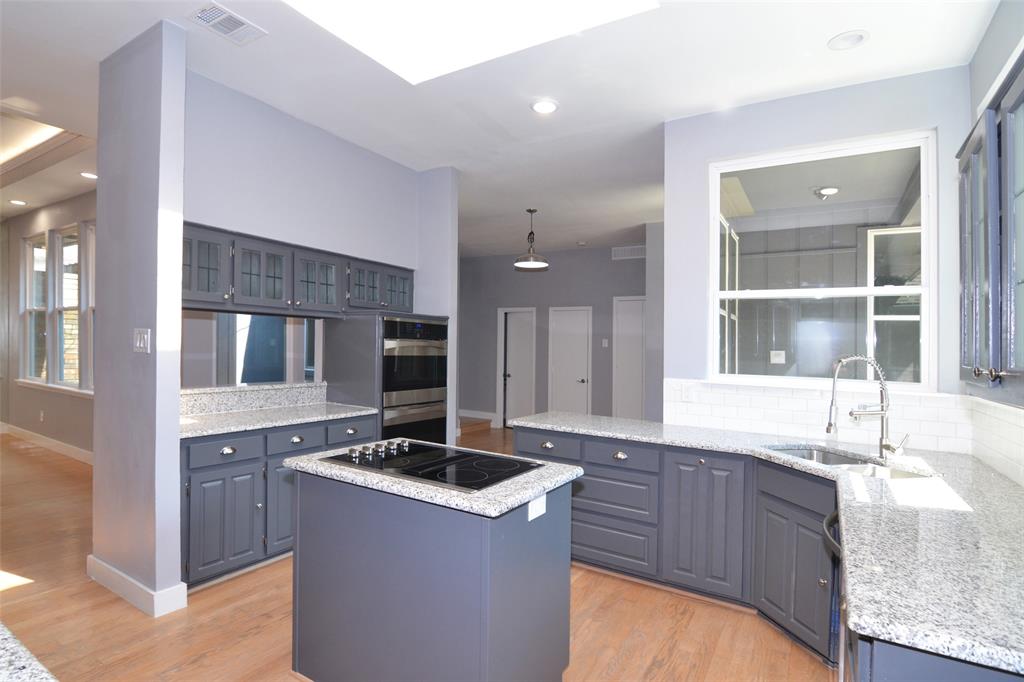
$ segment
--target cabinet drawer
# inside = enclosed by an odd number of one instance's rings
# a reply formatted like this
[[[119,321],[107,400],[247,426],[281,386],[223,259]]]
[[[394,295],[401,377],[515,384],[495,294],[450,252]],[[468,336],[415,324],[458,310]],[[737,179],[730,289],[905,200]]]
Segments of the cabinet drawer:
[[[375,439],[377,416],[368,416],[339,423],[327,425],[327,443],[331,445]]]
[[[524,453],[567,459],[581,460],[581,450],[579,438],[559,435],[549,432],[534,432],[517,430],[515,434],[515,441],[516,449]]]
[[[267,436],[267,447],[268,455],[273,455],[294,452],[324,446],[325,442],[325,428],[323,424],[314,426],[302,425],[284,428],[270,432]]]
[[[813,511],[825,517],[836,508],[836,497],[835,486],[832,481],[765,462],[759,460],[757,468],[757,486],[759,491],[764,492],[790,503]]]
[[[592,462],[596,464],[653,472],[660,471],[660,453],[657,448],[621,441],[614,442],[588,441],[583,445],[583,457],[585,461]]]
[[[233,436],[206,442],[188,445],[188,467],[192,469],[209,466],[229,463],[262,457],[264,453],[264,438],[261,434],[247,436]]]
[[[657,523],[659,506],[659,480],[656,475],[596,466],[587,466],[584,476],[573,481],[572,505],[574,509],[608,514],[631,520],[642,521],[648,523]]]
[[[574,558],[636,573],[655,575],[657,571],[658,542],[657,529],[640,524],[574,511],[571,523],[571,551]]]

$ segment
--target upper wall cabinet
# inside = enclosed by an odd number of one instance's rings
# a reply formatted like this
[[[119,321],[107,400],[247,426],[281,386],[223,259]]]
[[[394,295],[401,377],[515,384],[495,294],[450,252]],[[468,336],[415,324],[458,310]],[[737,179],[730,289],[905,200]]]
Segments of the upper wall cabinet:
[[[233,298],[234,303],[259,307],[288,309],[292,307],[292,276],[293,258],[292,249],[275,243],[241,238],[235,238],[234,243],[234,278],[235,286]]]
[[[961,318],[961,375],[965,380],[998,389],[988,396],[1002,401],[1024,404],[1024,71],[1020,70],[1003,90],[1000,100],[981,117],[959,154],[960,182]]]
[[[227,234],[187,224],[184,230],[183,245],[182,278],[183,301],[201,302],[206,308],[212,304],[218,307],[230,305],[231,301],[231,288],[232,274],[230,270],[232,236]]]
[[[308,310],[322,312],[341,312],[342,288],[342,260],[338,257],[325,253],[295,250],[294,255],[294,307],[298,310]]]
[[[348,263],[348,303],[351,307],[392,310],[400,312],[411,312],[413,300],[413,271],[362,261],[353,260]]]

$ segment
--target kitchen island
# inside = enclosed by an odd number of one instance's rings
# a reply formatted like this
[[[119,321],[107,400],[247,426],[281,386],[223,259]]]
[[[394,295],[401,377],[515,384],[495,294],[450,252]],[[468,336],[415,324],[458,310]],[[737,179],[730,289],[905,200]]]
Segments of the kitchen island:
[[[331,451],[286,459],[283,464],[297,472],[297,512],[295,545],[293,621],[293,670],[314,680],[452,680],[558,680],[569,661],[570,482],[582,474],[580,467],[497,455],[412,441],[403,451],[395,443]],[[490,485],[476,474],[498,471],[497,482]]]

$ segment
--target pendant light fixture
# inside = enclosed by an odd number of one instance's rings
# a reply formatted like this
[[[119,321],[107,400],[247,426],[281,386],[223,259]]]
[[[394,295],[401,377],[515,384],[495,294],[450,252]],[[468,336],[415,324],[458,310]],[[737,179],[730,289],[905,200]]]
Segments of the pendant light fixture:
[[[516,258],[514,265],[515,269],[521,271],[544,271],[548,270],[549,266],[547,259],[535,253],[534,246],[534,242],[535,238],[533,226],[533,216],[539,211],[534,208],[529,208],[525,210],[530,216],[530,230],[527,240],[529,245],[527,253]]]

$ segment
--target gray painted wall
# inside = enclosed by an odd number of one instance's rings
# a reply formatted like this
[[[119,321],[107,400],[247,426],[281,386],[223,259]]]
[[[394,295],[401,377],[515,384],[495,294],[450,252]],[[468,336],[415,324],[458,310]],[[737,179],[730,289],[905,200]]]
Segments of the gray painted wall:
[[[938,173],[938,302],[939,391],[958,391],[958,230],[956,152],[970,128],[968,68],[964,66],[787,98],[669,122],[665,126],[665,264],[665,348],[665,378],[704,378],[707,370],[710,224],[708,168],[709,162],[852,138],[918,129],[937,129]]]
[[[93,432],[93,401],[90,394],[73,394],[24,385],[17,382],[21,360],[19,339],[21,334],[20,303],[20,281],[22,270],[22,240],[30,236],[83,221],[96,219],[96,192],[92,191],[8,219],[2,226],[9,242],[2,268],[5,298],[0,309],[6,313],[3,323],[9,331],[9,343],[0,345],[4,349],[0,362],[4,364],[3,371],[4,380],[0,384],[0,420],[22,429],[31,431],[85,450],[92,450]],[[44,421],[40,422],[39,413],[44,412]]]
[[[129,576],[151,593],[183,588],[180,579],[180,512],[179,391],[181,315],[181,255],[183,200],[186,31],[172,23],[162,21],[101,62],[99,82],[98,190],[96,245],[95,409],[94,414],[93,539],[90,567],[95,559]],[[151,328],[151,354],[132,353],[132,328]]]
[[[515,256],[492,256],[461,259],[459,294],[460,325],[459,344],[459,409],[493,413],[495,409],[497,334],[497,308],[502,307],[537,307],[536,390],[536,408],[539,413],[547,409],[548,371],[548,309],[553,306],[592,306],[592,413],[600,415],[612,415],[612,296],[644,295],[645,285],[645,264],[643,259],[612,261],[610,248],[593,248],[547,253],[541,247],[540,252],[550,259],[550,270],[542,273],[522,273],[514,270],[512,264]],[[602,347],[601,339],[609,339],[609,348]]]
[[[970,93],[972,120],[976,118],[975,112],[981,106],[990,89],[1014,51],[1024,38],[1024,3],[1020,0],[1003,0],[999,5],[969,64],[970,78]]]
[[[663,416],[664,326],[664,223],[647,223],[645,227],[646,258],[645,263],[645,382],[644,419],[661,421]]]

